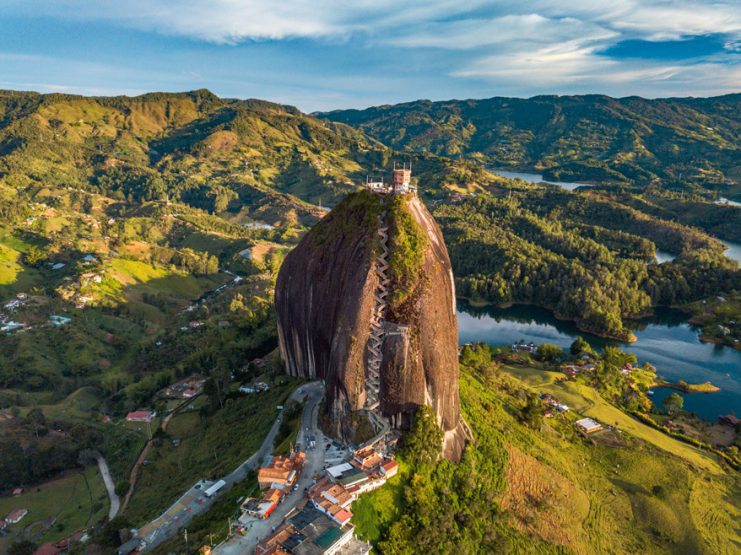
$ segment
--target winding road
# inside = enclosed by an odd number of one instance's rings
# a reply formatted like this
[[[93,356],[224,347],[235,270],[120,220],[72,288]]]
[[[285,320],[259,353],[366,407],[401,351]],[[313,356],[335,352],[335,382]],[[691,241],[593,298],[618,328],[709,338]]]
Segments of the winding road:
[[[115,491],[115,485],[111,476],[107,462],[103,456],[99,452],[96,456],[98,467],[106,488],[110,502],[108,517],[110,521],[118,514],[120,507],[120,500]]]
[[[215,499],[227,491],[235,484],[245,479],[249,472],[257,468],[267,456],[273,452],[274,442],[279,430],[282,419],[280,412],[259,449],[233,471],[222,479],[226,485],[213,497],[209,498],[204,496],[203,492],[212,482],[199,481],[187,491],[163,514],[140,528],[137,533],[137,537],[146,542],[145,553],[176,534],[197,516],[209,510]],[[292,393],[288,400],[295,401],[307,400],[303,410],[302,421],[306,426],[316,426],[316,410],[324,395],[324,385],[320,382],[312,382],[301,386]]]

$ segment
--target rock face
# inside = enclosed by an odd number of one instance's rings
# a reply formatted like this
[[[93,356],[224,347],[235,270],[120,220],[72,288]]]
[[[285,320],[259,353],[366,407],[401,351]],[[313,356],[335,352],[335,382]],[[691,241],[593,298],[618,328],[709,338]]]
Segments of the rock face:
[[[466,438],[459,412],[457,342],[458,338],[453,277],[450,261],[439,227],[422,203],[413,195],[384,199],[365,190],[349,196],[309,232],[285,260],[278,277],[275,295],[280,347],[287,371],[291,375],[325,379],[327,387],[327,412],[336,433],[352,441],[357,414],[366,404],[367,351],[379,282],[375,259],[380,250],[378,234],[379,222],[388,221],[392,274],[389,306],[386,310],[380,372],[380,405],[377,410],[396,428],[407,430],[418,405],[431,405],[445,434],[444,455],[453,461],[459,458]],[[410,226],[417,235],[411,251],[407,240]]]

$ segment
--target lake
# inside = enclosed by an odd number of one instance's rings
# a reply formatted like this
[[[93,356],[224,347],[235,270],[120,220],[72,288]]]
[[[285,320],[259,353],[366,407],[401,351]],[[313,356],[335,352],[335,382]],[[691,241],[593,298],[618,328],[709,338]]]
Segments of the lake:
[[[532,183],[545,183],[558,186],[566,190],[572,191],[577,188],[586,186],[589,187],[593,184],[573,182],[558,182],[545,180],[541,174],[537,174],[505,171],[503,170],[493,169],[494,172],[504,177],[512,179],[520,179]]]
[[[655,366],[658,374],[670,381],[676,382],[681,379],[693,383],[711,382],[721,388],[720,392],[705,394],[700,393],[685,395],[685,409],[709,420],[715,420],[719,415],[734,411],[737,415],[741,414],[741,350],[699,342],[699,330],[687,322],[684,314],[676,310],[659,308],[653,317],[633,323],[632,328],[639,341],[631,344],[618,344],[622,349],[636,355],[641,363],[648,362]],[[494,345],[508,345],[521,340],[537,343],[552,343],[566,349],[579,334],[584,337],[597,349],[617,343],[579,331],[573,323],[555,319],[550,311],[536,307],[516,306],[505,309],[494,307],[473,307],[464,301],[458,301],[459,339],[461,343],[472,342],[484,342]],[[658,388],[651,400],[661,408],[663,399],[674,390]]]
[[[726,250],[724,252],[727,257],[733,260],[735,260],[741,263],[741,244],[733,243],[728,241],[720,240],[726,246]]]

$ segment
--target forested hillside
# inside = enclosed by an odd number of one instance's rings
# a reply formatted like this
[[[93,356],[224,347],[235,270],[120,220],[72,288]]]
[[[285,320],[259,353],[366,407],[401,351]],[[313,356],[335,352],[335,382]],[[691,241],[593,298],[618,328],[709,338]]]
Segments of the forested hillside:
[[[429,152],[451,157],[472,157],[490,166],[517,169],[537,169],[548,178],[569,181],[627,182],[642,186],[653,183],[676,189],[697,188],[728,195],[741,195],[741,94],[710,98],[647,99],[632,97],[617,99],[599,95],[573,96],[540,96],[527,99],[497,97],[484,100],[418,101],[395,105],[386,105],[360,110],[345,110],[319,114],[322,118],[352,125],[392,147],[417,152]]]
[[[434,214],[442,226],[456,275],[459,295],[475,301],[506,305],[514,303],[538,305],[551,309],[560,317],[575,320],[585,331],[625,340],[632,339],[627,319],[645,316],[657,305],[681,305],[726,291],[741,289],[741,273],[737,263],[723,256],[724,244],[700,230],[666,219],[657,218],[616,201],[612,196],[596,192],[573,193],[552,188],[530,187],[506,197],[479,198],[439,206]],[[676,256],[671,262],[656,263],[657,249]],[[640,205],[641,199],[631,196],[633,202]]]

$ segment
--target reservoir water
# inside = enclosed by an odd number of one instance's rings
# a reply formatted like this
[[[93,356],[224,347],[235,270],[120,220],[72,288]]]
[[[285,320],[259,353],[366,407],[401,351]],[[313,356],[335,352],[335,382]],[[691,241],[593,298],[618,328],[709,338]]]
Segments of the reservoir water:
[[[734,243],[727,241],[722,240],[721,242],[726,245],[725,255],[729,258],[738,261],[741,265],[741,244]]]
[[[655,316],[636,322],[631,326],[638,341],[631,344],[619,344],[622,349],[635,354],[640,362],[648,362],[655,366],[659,375],[674,383],[681,379],[691,383],[711,382],[722,389],[718,392],[705,394],[700,393],[683,395],[685,399],[685,409],[709,420],[714,420],[721,414],[733,412],[741,416],[741,350],[699,342],[699,330],[687,322],[685,314],[669,309],[657,309]],[[573,323],[556,320],[550,311],[534,307],[518,306],[504,309],[493,307],[473,307],[464,301],[458,301],[459,339],[461,343],[472,342],[486,342],[492,345],[508,345],[521,340],[537,343],[552,343],[566,349],[578,335],[585,337],[595,348],[600,349],[606,345],[618,343],[579,331]],[[658,388],[651,400],[660,408],[665,397],[674,390]]]
[[[545,183],[558,186],[566,190],[572,191],[578,187],[591,186],[591,184],[574,182],[558,182],[545,180],[541,174],[504,171],[504,170],[493,169],[494,172],[505,177],[512,179],[520,179],[532,183]]]

